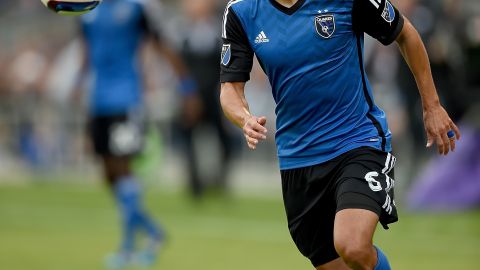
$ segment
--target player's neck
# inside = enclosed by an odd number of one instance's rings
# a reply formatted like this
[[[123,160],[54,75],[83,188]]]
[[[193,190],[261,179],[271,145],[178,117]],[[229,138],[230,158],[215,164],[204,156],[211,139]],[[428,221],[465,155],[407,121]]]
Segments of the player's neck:
[[[273,0],[275,1],[282,5],[283,6],[287,7],[285,8],[290,8],[296,4],[299,0]]]

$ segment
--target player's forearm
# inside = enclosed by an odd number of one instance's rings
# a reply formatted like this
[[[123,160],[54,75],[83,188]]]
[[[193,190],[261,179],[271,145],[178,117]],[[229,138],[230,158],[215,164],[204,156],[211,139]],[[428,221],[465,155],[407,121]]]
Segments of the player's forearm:
[[[185,64],[180,56],[170,47],[165,44],[156,41],[156,47],[158,51],[169,63],[177,77],[179,81],[179,87],[178,89],[182,95],[189,96],[197,91],[197,82],[191,76],[189,73],[188,68]]]
[[[248,105],[244,95],[244,83],[222,83],[221,90],[220,99],[222,108],[226,117],[233,123],[238,127],[242,128],[251,116]]]
[[[74,89],[72,94],[72,98],[76,100],[80,98],[81,96],[81,87],[84,83],[88,75],[89,64],[88,61],[88,51],[89,49],[86,43],[83,38],[78,41],[79,43],[79,55],[80,53],[79,61],[80,59],[79,66],[79,70],[77,75],[76,76],[74,85]]]
[[[403,56],[414,76],[419,90],[424,110],[435,106],[439,105],[439,98],[433,80],[428,56],[424,45],[419,34],[410,22],[405,18],[405,24],[402,31],[397,39],[397,43]]]
[[[185,66],[183,62],[177,54],[168,46],[162,43],[157,43],[156,45],[157,49],[162,56],[167,60],[173,69],[173,70],[179,78],[183,78],[187,76],[188,76],[187,68]]]

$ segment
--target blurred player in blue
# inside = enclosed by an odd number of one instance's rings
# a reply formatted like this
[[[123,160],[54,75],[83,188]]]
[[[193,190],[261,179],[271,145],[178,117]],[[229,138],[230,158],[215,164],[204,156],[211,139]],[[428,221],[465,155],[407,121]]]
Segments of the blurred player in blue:
[[[179,78],[180,88],[187,101],[184,108],[193,111],[195,85],[186,74],[184,67],[162,38],[160,15],[162,11],[156,0],[104,0],[94,11],[82,17],[81,24],[84,39],[86,62],[93,76],[93,83],[91,87],[89,105],[89,132],[96,153],[101,159],[106,179],[113,193],[122,216],[122,225],[123,239],[119,251],[108,257],[107,264],[113,268],[123,268],[135,262],[146,266],[153,264],[157,254],[157,250],[164,240],[164,232],[147,213],[142,204],[142,189],[137,178],[132,171],[131,164],[132,158],[142,149],[144,132],[143,119],[143,88],[141,64],[139,56],[146,41],[153,41],[158,52],[171,63]],[[148,243],[143,251],[137,252],[135,244],[135,234],[140,231],[146,232]]]
[[[455,148],[455,140],[460,138],[460,132],[440,103],[432,77],[428,58],[424,45],[412,24],[387,0],[346,0],[342,1],[324,0],[237,0],[229,2],[224,14],[223,41],[221,68],[221,104],[228,118],[243,130],[248,146],[254,150],[260,141],[266,139],[265,118],[251,115],[244,93],[245,84],[248,80],[255,54],[270,81],[276,105],[277,122],[276,140],[281,172],[284,201],[291,235],[298,248],[318,270],[389,270],[390,266],[385,254],[372,243],[378,222],[385,226],[398,220],[393,193],[394,188],[393,169],[396,159],[391,153],[391,136],[384,113],[374,102],[371,88],[364,69],[363,56],[364,34],[368,34],[385,45],[397,43],[416,80],[422,101],[428,148],[437,143],[439,153],[446,155]]]

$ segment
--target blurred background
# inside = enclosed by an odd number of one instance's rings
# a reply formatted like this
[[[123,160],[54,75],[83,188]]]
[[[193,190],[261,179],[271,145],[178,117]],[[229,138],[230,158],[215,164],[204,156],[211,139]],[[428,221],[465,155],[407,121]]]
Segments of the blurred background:
[[[145,150],[135,161],[135,168],[147,188],[147,201],[155,216],[165,224],[169,240],[155,269],[312,269],[296,250],[288,233],[281,197],[280,182],[274,142],[274,105],[268,82],[257,64],[247,85],[247,97],[253,113],[268,117],[269,140],[254,152],[248,150],[239,131],[221,117],[218,102],[218,67],[208,68],[219,63],[221,21],[226,1],[206,0],[162,1],[164,10],[161,22],[165,38],[184,60],[199,85],[207,86],[197,94],[204,110],[193,127],[186,131],[179,127],[179,105],[183,98],[176,89],[177,82],[170,66],[147,45],[142,56],[145,82],[146,109],[149,125]],[[0,268],[17,270],[102,269],[102,257],[116,246],[119,230],[116,225],[117,215],[110,195],[103,186],[101,173],[85,132],[89,81],[78,85],[81,58],[78,19],[55,15],[36,0],[1,0],[0,5]],[[366,39],[366,66],[379,106],[387,112],[397,160],[395,171],[397,203],[401,209],[400,221],[387,232],[380,230],[376,239],[389,255],[394,269],[479,269],[480,259],[480,4],[477,0],[393,0],[399,9],[413,22],[424,39],[430,57],[433,74],[442,102],[464,135],[455,152],[446,157],[439,157],[434,149],[426,149],[420,99],[414,82],[395,45],[384,47],[372,39]]]

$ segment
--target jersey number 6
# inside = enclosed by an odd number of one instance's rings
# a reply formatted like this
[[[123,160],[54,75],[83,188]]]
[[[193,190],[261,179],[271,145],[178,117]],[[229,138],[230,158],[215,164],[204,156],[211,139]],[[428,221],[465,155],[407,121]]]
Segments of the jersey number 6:
[[[373,171],[371,172],[370,172],[365,175],[365,179],[368,183],[372,191],[377,192],[382,190],[382,187],[380,182],[374,178],[379,176],[379,173],[374,171]]]

